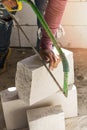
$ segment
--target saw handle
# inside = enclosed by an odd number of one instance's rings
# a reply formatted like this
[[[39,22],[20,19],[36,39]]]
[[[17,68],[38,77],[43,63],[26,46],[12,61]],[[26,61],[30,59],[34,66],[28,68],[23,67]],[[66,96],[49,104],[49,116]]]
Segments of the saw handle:
[[[3,1],[2,2],[2,3],[8,11],[9,12],[16,12],[22,10],[22,2],[17,0],[15,0],[17,4],[15,7],[11,8],[5,5]],[[8,1],[8,3],[13,1],[9,0]]]

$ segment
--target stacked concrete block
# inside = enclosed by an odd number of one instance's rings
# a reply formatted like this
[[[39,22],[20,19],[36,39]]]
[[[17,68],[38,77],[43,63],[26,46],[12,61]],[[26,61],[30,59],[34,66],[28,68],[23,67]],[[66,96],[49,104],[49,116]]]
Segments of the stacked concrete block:
[[[13,28],[12,26],[12,31],[11,35],[10,46],[12,47],[16,47],[20,46],[20,42],[19,39],[20,41],[18,34],[18,29],[15,25]]]
[[[64,114],[64,113],[61,108],[60,106],[47,106],[49,107],[45,107],[33,109],[27,111],[27,114],[29,126],[30,130],[54,130],[52,129],[57,130],[65,130]]]
[[[24,26],[21,26],[24,31],[29,39],[30,41],[30,43],[27,40],[21,31],[18,32],[20,33],[20,43],[21,43],[21,47],[31,47],[31,44],[32,44],[33,46],[36,46],[36,41],[37,41],[37,26],[25,26],[25,25]],[[30,44],[30,43],[32,43]],[[33,35],[32,35],[33,34]]]
[[[16,13],[16,16],[21,26],[22,25],[28,25],[32,26],[33,25],[37,25],[37,19],[36,15],[32,9],[28,4],[23,2],[22,4],[23,6],[22,10]],[[31,0],[33,1],[35,0]],[[31,32],[30,31],[30,33],[31,33]]]
[[[73,85],[69,86],[69,88],[68,97],[66,98],[60,91],[55,93],[52,95],[40,101],[35,104],[30,106],[22,101],[22,100],[19,99],[18,94],[16,90],[12,92],[7,91],[9,90],[4,90],[1,95],[2,105],[4,114],[4,118],[6,123],[7,130],[11,130],[16,129],[28,127],[27,121],[28,123],[27,118],[26,111],[29,109],[42,108],[48,106],[53,106],[55,108],[56,105],[61,105],[62,109],[64,113],[65,118],[67,118],[77,116],[78,112],[77,107],[77,93],[75,85]]]
[[[72,48],[87,48],[87,18],[85,18],[85,12],[87,12],[87,1],[85,0],[69,0],[66,7],[63,17],[62,21],[61,25],[62,24],[66,33],[63,38],[62,36],[59,40],[62,43],[63,47]]]
[[[30,41],[33,45],[34,46],[36,46],[37,36],[37,18],[34,12],[30,6],[26,3],[22,3],[23,5],[23,6],[22,10],[16,13],[16,18],[20,25],[23,29],[27,36],[29,37]],[[25,37],[21,32],[22,31],[20,31],[16,33],[14,32],[15,28],[14,26],[13,29],[11,39],[11,46],[12,46],[16,47],[14,46],[18,47],[22,46],[20,47],[31,47],[31,46],[27,41]],[[16,39],[18,40],[14,40],[15,39]],[[33,1],[35,0],[31,0]],[[18,36],[18,39],[17,38]]]
[[[19,97],[23,100],[30,105],[32,105],[39,101],[44,99],[49,96],[50,96],[60,90],[46,69],[43,65],[41,61],[37,55],[35,55],[18,62],[17,67],[16,77],[16,81],[15,81],[18,92]],[[74,76],[73,59],[73,53],[67,50],[63,49],[63,51],[65,54],[69,63],[70,70],[69,74],[69,78],[68,85],[73,84],[74,82]],[[53,74],[61,86],[62,88],[63,86],[63,82],[64,76],[62,62],[60,62],[57,68],[52,71]],[[60,75],[61,73],[61,77]]]
[[[29,111],[31,111],[31,115],[32,113],[33,112],[33,117],[34,119],[34,115],[35,113],[32,111],[37,110],[35,111],[39,111],[40,109],[41,113],[37,113],[38,116],[39,116],[38,114],[41,114],[42,117],[47,116],[47,113],[50,117],[51,114],[58,114],[57,117],[57,123],[59,123],[60,124],[61,121],[61,124],[62,125],[55,124],[57,125],[55,126],[58,128],[60,128],[61,125],[63,129],[64,130],[64,126],[65,126],[64,123],[64,113],[61,108],[60,106],[54,106],[56,105],[50,106],[50,105],[47,107],[41,107],[41,105],[39,109],[38,107],[39,107],[38,103],[37,106],[29,107],[29,105],[24,103],[23,101],[19,99],[18,94],[16,90],[11,92],[7,89],[5,90],[1,93],[1,96],[2,104],[4,115],[4,117],[6,125],[7,130],[21,129],[24,128],[28,127],[29,119],[27,122],[27,117],[31,119],[31,117],[29,114],[28,116],[28,112],[27,113],[26,115],[26,111]],[[53,115],[51,119],[51,120],[53,119],[54,121]],[[45,102],[44,104],[47,106],[47,105]],[[62,117],[61,115],[62,112]],[[36,116],[35,117],[36,119]],[[42,121],[43,123],[43,120]]]
[[[2,105],[4,116],[5,121],[7,130],[12,130],[21,128],[25,128],[28,127],[27,117],[26,112],[27,109],[29,109],[29,106],[23,102],[23,101],[18,98],[18,95],[16,90],[11,92],[6,89],[7,90],[5,90],[1,93],[1,97]]]
[[[78,106],[77,101],[77,93],[76,86],[74,85],[70,85],[69,88],[68,93],[68,97],[65,97],[62,92],[59,91],[50,96],[46,98],[31,106],[31,108],[42,107],[46,106],[50,106],[61,105],[62,109],[64,112],[65,118],[67,118],[74,117],[78,115],[78,108],[77,104]]]
[[[29,39],[30,41],[30,43],[29,43],[19,28],[15,26],[12,28],[11,41],[9,42],[11,42],[10,46],[13,47],[31,47],[31,43],[30,45],[31,42],[33,46],[36,46],[37,36],[37,26],[33,26],[32,24],[32,26],[24,25],[20,25],[23,30]],[[32,33],[30,33],[31,31]],[[31,34],[33,33],[33,35]]]
[[[64,118],[67,118],[77,116],[78,112],[77,107],[77,93],[76,88],[74,84],[74,76],[73,53],[67,50],[63,49],[62,49],[66,56],[68,61],[70,70],[69,75],[68,86],[69,90],[68,93],[68,97],[65,97],[56,84],[46,69],[37,55],[34,55],[30,57],[18,62],[17,67],[17,69],[15,81],[17,90],[13,92],[6,90],[2,92],[2,97],[1,95],[3,109],[7,130],[11,130],[16,129],[25,128],[29,125],[29,129],[32,130],[41,130],[46,129],[65,130],[65,127]],[[52,71],[53,74],[61,86],[62,88],[63,86],[63,80],[64,76],[62,62],[60,62],[57,68]]]
[[[22,129],[16,129],[19,130],[29,130],[29,128],[24,128]]]

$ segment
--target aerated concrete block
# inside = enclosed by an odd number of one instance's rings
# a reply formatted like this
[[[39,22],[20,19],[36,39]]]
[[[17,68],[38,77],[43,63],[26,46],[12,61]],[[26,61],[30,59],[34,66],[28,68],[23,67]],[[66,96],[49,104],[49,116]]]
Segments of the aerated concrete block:
[[[27,25],[23,26],[24,25],[21,26],[25,33],[27,34],[29,35],[27,35],[30,41],[30,44],[31,42],[34,47],[36,46],[37,36],[37,26],[25,26]],[[20,31],[20,37],[21,47],[31,47],[31,43],[30,45],[26,38],[21,31],[20,29],[19,33]],[[33,34],[33,35],[32,36],[32,34]]]
[[[64,114],[60,106],[47,106],[49,107],[45,107],[33,109],[27,111],[28,122],[30,130],[65,130],[65,127]]]
[[[70,87],[69,85],[68,97],[65,97],[62,92],[58,91],[60,92],[57,92],[41,101],[31,106],[31,108],[40,107],[48,106],[51,105],[49,106],[53,105],[51,106],[56,105],[61,105],[62,108],[64,112],[65,118],[74,117],[78,115],[78,107],[77,103],[78,105],[77,100],[77,93],[76,86],[75,85],[71,85]]]
[[[5,121],[7,130],[13,130],[21,128],[25,128],[28,127],[27,117],[26,110],[29,109],[28,105],[23,102],[23,101],[18,98],[18,95],[16,90],[12,92],[9,92],[7,89],[5,90],[1,93],[1,97],[2,105],[4,116]]]
[[[37,18],[34,12],[30,6],[29,8],[29,5],[27,3],[23,2],[22,6],[23,4],[23,6],[22,10],[17,12],[16,15],[17,18],[19,23],[21,24],[19,25],[37,25]],[[33,2],[35,1],[33,0],[32,0]],[[30,33],[32,33],[31,31]]]
[[[29,128],[24,128],[22,129],[15,129],[18,130],[29,130]]]
[[[17,66],[16,79],[16,85],[18,92],[19,97],[30,105],[31,105],[51,95],[58,91],[59,91],[59,89],[55,82],[46,69],[43,65],[41,61],[37,55],[36,55],[29,57],[23,60],[18,62]],[[68,84],[73,84],[74,82],[74,75],[73,58],[73,53],[67,50],[63,49],[63,51],[65,54],[69,63],[70,70],[69,75],[69,79]],[[63,87],[63,82],[64,76],[62,63],[60,62],[57,68],[52,71],[53,74],[61,86]]]

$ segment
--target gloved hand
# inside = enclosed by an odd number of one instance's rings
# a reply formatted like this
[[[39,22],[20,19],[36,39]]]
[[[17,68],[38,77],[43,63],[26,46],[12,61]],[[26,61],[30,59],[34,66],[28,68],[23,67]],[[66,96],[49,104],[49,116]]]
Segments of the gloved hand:
[[[49,69],[52,70],[57,67],[60,61],[60,59],[59,55],[55,54],[52,50],[48,49],[41,49],[40,52],[40,54],[43,60],[46,60],[44,61],[49,62]]]
[[[18,6],[17,1],[15,0],[2,0],[2,4],[8,9],[16,9]]]

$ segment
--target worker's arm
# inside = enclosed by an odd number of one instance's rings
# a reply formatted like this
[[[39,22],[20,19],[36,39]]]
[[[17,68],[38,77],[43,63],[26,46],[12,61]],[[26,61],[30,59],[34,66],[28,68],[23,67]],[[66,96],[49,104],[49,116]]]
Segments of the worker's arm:
[[[45,16],[44,17],[49,26],[53,33],[55,36],[55,34],[60,23],[64,12],[67,1],[68,0],[49,0],[47,8],[45,12]],[[54,53],[52,51],[52,43],[50,39],[44,29],[43,28],[42,33],[41,44],[40,44],[42,52],[43,52],[43,57],[47,57],[45,58],[49,59],[51,68],[57,67],[55,66],[58,64],[59,60],[58,56],[56,57]]]

